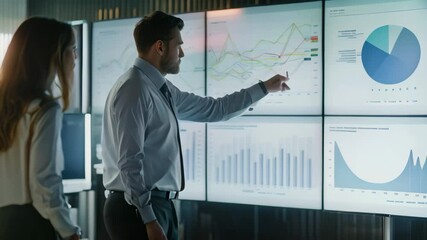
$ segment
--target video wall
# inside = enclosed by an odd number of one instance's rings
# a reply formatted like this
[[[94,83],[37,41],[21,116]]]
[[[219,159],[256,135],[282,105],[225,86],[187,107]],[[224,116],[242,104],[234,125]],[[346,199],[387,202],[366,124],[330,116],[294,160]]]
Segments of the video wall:
[[[180,131],[184,161],[186,188],[180,195],[182,199],[314,209],[422,217],[427,217],[427,173],[424,167],[427,157],[427,80],[427,61],[423,53],[427,30],[422,23],[427,22],[427,2],[420,0],[327,0],[181,14],[177,16],[184,20],[185,26],[182,32],[184,56],[179,74],[166,76],[177,88],[202,96],[219,97],[250,86],[277,74],[288,75],[291,90],[270,94],[250,107],[240,116],[224,122],[208,123],[180,122]],[[132,66],[137,54],[132,32],[137,19],[124,19],[93,23],[92,28],[92,113],[102,114],[107,93],[119,76]]]
[[[94,22],[92,31],[92,113],[99,115],[103,113],[106,99],[109,91],[117,79],[132,66],[137,56],[137,52],[133,37],[133,30],[139,18]],[[180,66],[180,74],[176,75],[168,75],[167,78],[179,88],[183,91],[187,91],[201,96],[205,96],[205,12],[199,12],[195,13],[181,14],[175,16],[182,18],[185,23],[185,28],[180,32],[184,42],[182,46],[185,55],[185,59]],[[186,188],[180,195],[180,199],[206,200],[206,189],[205,156],[206,146],[205,124],[201,123],[185,122],[180,122],[180,130],[182,145],[186,183]],[[99,148],[100,138],[97,143]]]
[[[423,217],[427,217],[427,195],[426,188],[427,168],[425,164],[427,157],[426,147],[427,119],[427,64],[424,52],[427,35],[427,29],[420,23],[427,22],[427,2],[416,0],[394,1],[369,1],[365,0],[353,1],[337,1],[325,1],[325,36],[324,81],[325,85],[324,150],[324,209],[331,210]]]

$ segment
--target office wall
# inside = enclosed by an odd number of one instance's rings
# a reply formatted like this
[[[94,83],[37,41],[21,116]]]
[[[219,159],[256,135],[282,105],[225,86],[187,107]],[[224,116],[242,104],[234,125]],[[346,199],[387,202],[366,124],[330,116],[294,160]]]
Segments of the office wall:
[[[346,240],[360,239],[367,240],[377,240],[384,239],[383,229],[384,217],[379,215],[346,213],[258,206],[191,201],[179,201],[179,209],[182,235],[184,239],[190,240],[195,239],[247,239],[251,240],[282,239]],[[299,1],[235,0],[183,0],[179,1],[167,0],[28,0],[28,16],[39,15],[51,17],[66,21],[83,19],[89,22],[123,18],[139,17],[156,10],[161,10],[172,14],[201,11],[294,2]],[[392,222],[392,240],[410,240],[427,239],[427,223],[425,219],[419,219],[400,217],[393,217]],[[102,226],[102,182],[99,176],[94,178],[94,187],[97,191],[98,205],[97,239],[107,239]],[[99,137],[99,128],[93,128],[95,137]],[[13,0],[5,0],[11,2],[17,2]]]
[[[56,18],[62,20],[69,20],[84,19],[88,21],[107,20],[107,19],[128,18],[142,16],[155,10],[161,10],[171,14],[231,8],[273,4],[292,2],[299,2],[296,0],[291,1],[265,0],[184,0],[180,1],[170,0],[28,0],[29,15],[44,15]]]
[[[25,0],[1,0],[0,3],[0,33],[13,33],[16,28],[22,20],[26,17],[27,11],[27,1]]]
[[[11,39],[13,33],[22,20],[26,18],[27,12],[27,0],[1,0],[0,3],[0,65],[7,49],[7,47]]]

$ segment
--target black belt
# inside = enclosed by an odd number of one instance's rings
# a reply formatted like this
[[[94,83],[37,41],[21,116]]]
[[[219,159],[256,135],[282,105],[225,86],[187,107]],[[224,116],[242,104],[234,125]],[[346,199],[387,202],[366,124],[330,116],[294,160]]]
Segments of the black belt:
[[[177,199],[179,195],[179,192],[177,191],[168,191],[152,190],[151,192],[151,196],[154,197],[170,200],[175,199]],[[109,194],[124,194],[124,192],[123,191],[109,190]]]
[[[168,191],[152,190],[151,192],[151,196],[153,197],[157,197],[166,199],[170,200],[173,199],[177,199],[179,195],[179,192],[177,191]]]

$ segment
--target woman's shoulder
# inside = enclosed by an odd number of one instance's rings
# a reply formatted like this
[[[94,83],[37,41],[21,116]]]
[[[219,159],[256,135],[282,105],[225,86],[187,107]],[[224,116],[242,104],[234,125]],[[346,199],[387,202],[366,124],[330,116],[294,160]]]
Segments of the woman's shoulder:
[[[31,115],[38,112],[43,113],[44,113],[50,110],[60,110],[61,108],[59,103],[57,100],[49,98],[43,98],[45,99],[40,98],[36,98],[31,101],[28,107],[27,113]]]

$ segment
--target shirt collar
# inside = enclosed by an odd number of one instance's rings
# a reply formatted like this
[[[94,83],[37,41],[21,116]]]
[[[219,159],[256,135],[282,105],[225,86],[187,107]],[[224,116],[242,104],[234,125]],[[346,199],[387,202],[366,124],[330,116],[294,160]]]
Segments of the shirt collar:
[[[142,71],[150,80],[156,87],[157,89],[161,89],[162,85],[166,83],[166,80],[163,75],[159,72],[157,68],[155,68],[152,64],[147,61],[143,59],[138,57],[135,61],[134,63],[135,67]]]

